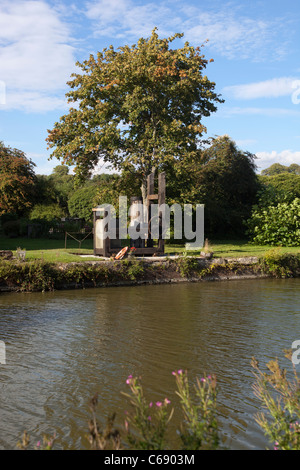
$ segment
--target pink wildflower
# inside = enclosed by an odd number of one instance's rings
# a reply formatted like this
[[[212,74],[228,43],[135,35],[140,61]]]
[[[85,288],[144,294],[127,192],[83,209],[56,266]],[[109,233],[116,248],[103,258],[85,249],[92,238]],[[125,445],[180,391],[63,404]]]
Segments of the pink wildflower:
[[[158,401],[157,400],[156,405],[157,407],[161,407],[162,406],[162,402]]]

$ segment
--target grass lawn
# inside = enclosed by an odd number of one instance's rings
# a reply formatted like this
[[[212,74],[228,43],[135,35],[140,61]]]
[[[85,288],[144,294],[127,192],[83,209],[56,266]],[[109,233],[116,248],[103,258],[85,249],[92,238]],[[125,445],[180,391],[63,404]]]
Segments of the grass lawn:
[[[247,240],[223,240],[219,241],[217,240],[215,241],[210,241],[210,247],[214,254],[214,258],[223,257],[230,258],[253,256],[261,257],[268,251],[276,247],[268,246],[254,245],[249,243]],[[175,252],[180,253],[185,251],[184,245],[166,245],[166,253]],[[300,247],[281,247],[281,253],[294,253],[292,254],[300,253]],[[192,254],[199,254],[199,252],[189,252]]]
[[[26,260],[42,259],[49,262],[69,262],[89,260],[95,260],[95,258],[82,258],[75,254],[74,253],[88,254],[93,255],[93,240],[91,239],[84,240],[82,243],[81,249],[78,248],[79,244],[75,240],[69,239],[67,241],[67,249],[65,249],[65,239],[58,240],[54,239],[42,239],[18,238],[7,238],[0,236],[0,250],[11,250],[15,255],[16,248],[26,249]]]
[[[96,260],[93,257],[83,258],[74,253],[79,253],[87,255],[93,255],[93,239],[88,239],[82,242],[81,250],[78,248],[79,244],[75,240],[67,239],[67,247],[65,250],[65,243],[64,239],[60,240],[50,239],[6,238],[0,236],[0,250],[12,250],[15,254],[16,248],[26,249],[26,260],[41,259],[50,262],[64,262],[85,261]],[[275,247],[265,246],[253,245],[244,240],[226,240],[221,241],[211,241],[210,244],[214,253],[214,257],[231,257],[262,256],[268,251]],[[185,249],[184,245],[176,245],[166,244],[165,250],[166,254],[177,254],[184,253]],[[281,253],[300,253],[300,247],[285,247],[281,249]],[[195,255],[199,255],[199,251],[189,251],[188,254]]]

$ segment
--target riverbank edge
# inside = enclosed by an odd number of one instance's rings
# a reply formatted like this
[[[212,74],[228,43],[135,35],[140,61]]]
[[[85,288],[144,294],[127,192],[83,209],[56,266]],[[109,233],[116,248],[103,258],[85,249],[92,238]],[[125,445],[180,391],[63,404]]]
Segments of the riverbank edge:
[[[184,282],[199,282],[260,279],[279,277],[300,277],[300,256],[294,255],[287,255],[268,260],[255,257],[233,258],[215,258],[209,259],[185,256],[179,257],[146,258],[117,261],[106,259],[92,261],[65,263],[47,263],[39,261],[25,262],[15,261],[2,261],[0,265],[0,292],[34,292],[108,287],[168,284],[174,284]]]

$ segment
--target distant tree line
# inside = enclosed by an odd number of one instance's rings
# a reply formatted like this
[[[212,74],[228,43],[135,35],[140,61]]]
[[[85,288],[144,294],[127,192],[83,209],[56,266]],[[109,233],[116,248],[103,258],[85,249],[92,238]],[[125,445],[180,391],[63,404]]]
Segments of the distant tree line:
[[[91,224],[92,208],[100,203],[109,203],[118,208],[118,197],[121,195],[129,197],[141,194],[140,183],[134,172],[126,170],[119,174],[102,174],[88,177],[79,184],[74,175],[70,173],[67,165],[57,165],[50,175],[35,174],[34,165],[21,151],[7,147],[2,142],[1,149],[3,158],[0,162],[0,179],[2,187],[0,198],[2,228],[13,226],[12,232],[16,233],[16,223],[7,223],[20,221],[25,233],[26,223],[43,223],[46,227],[63,218],[80,218]],[[240,150],[228,136],[213,139],[196,161],[190,160],[184,165],[165,165],[162,169],[167,173],[167,203],[180,203],[205,204],[205,223],[207,237],[243,236],[245,230],[243,222],[249,215],[259,187],[258,177],[255,172],[254,155]],[[9,156],[10,160],[5,160],[5,156]]]
[[[164,165],[162,168],[166,173],[168,204],[178,203],[205,204],[205,236],[212,239],[241,238],[248,238],[259,244],[284,245],[300,244],[300,166],[294,163],[288,167],[280,164],[274,164],[257,175],[254,154],[239,149],[231,138],[227,135],[212,139],[195,159],[189,159],[183,164]],[[57,165],[50,175],[39,175],[34,172],[35,165],[25,155],[21,150],[11,148],[0,141],[0,219],[2,231],[8,236],[27,235],[27,224],[38,224],[44,229],[36,232],[36,236],[46,235],[53,224],[60,225],[62,219],[76,219],[81,219],[91,226],[92,222],[92,208],[99,204],[107,203],[117,208],[119,195],[130,197],[140,195],[140,182],[133,171],[124,168],[123,173],[107,174],[100,174],[88,177],[79,183],[66,165]]]

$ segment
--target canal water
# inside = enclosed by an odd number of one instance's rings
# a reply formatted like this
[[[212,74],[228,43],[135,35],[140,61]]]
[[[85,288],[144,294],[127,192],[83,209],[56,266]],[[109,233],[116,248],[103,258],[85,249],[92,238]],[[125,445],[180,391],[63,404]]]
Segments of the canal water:
[[[122,287],[24,294],[0,294],[0,340],[6,343],[6,365],[0,365],[0,449],[14,449],[24,430],[31,435],[33,444],[44,434],[57,434],[57,448],[72,449],[85,449],[89,447],[87,437],[90,414],[88,402],[97,391],[99,395],[98,417],[101,424],[115,410],[117,426],[122,424],[128,404],[121,392],[127,392],[126,378],[129,374],[141,376],[145,394],[153,402],[167,397],[176,406],[175,383],[172,370],[187,369],[191,382],[205,373],[217,375],[219,392],[218,396],[220,429],[223,442],[230,449],[265,449],[269,444],[253,417],[259,410],[259,404],[252,390],[254,378],[250,363],[254,355],[262,365],[277,356],[283,366],[290,367],[282,351],[291,347],[293,341],[300,339],[300,279],[282,280],[264,279],[131,287]],[[173,426],[175,432],[178,424],[174,415]]]

